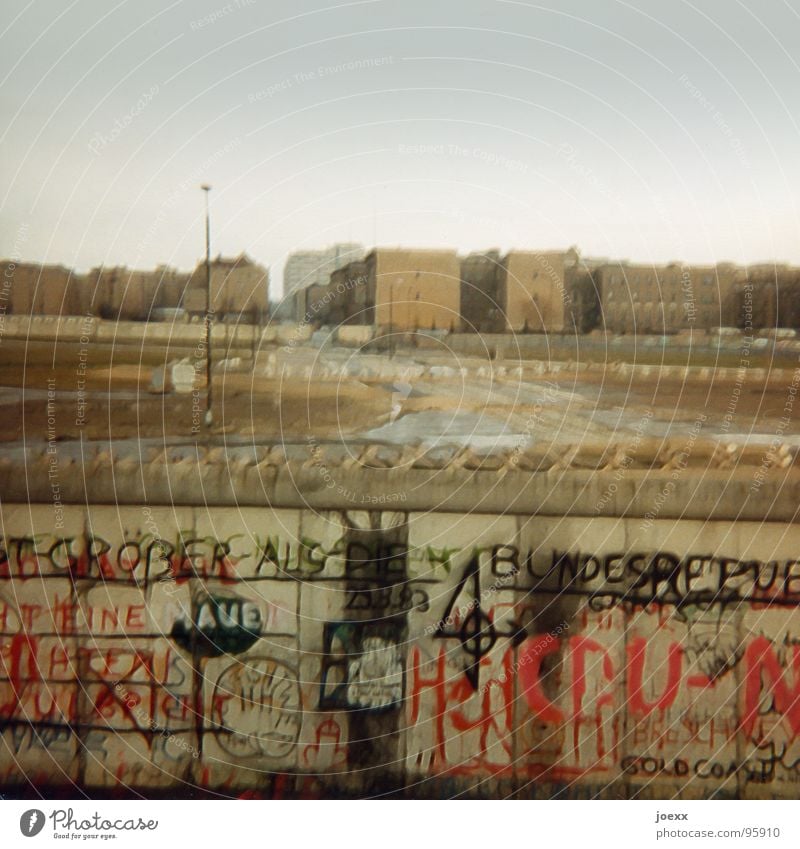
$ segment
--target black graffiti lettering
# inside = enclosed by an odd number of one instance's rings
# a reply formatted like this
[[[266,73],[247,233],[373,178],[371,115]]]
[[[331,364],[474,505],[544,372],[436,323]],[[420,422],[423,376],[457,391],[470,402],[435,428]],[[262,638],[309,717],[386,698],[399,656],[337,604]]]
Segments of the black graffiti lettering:
[[[562,552],[554,550],[548,575],[554,575],[555,584],[537,585],[537,589],[546,592],[565,592],[588,596],[592,610],[604,610],[622,602],[640,606],[652,604],[672,604],[680,607],[692,605],[728,604],[744,601],[796,605],[800,592],[800,560],[774,561],[741,560],[724,556],[691,554],[681,558],[670,552],[608,554],[601,558],[580,552]]]
[[[408,551],[406,545],[398,543],[377,542],[372,546],[361,540],[350,540],[347,545],[346,552],[347,573],[353,578],[384,579],[405,574]]]
[[[134,541],[126,541],[118,548],[116,559],[121,570],[132,574],[138,566],[141,561],[141,550],[138,542]]]
[[[674,555],[666,553],[659,553],[653,557],[651,569],[652,577],[653,598],[658,599],[662,597],[670,598],[679,597],[683,594],[679,585],[681,564],[679,558]]]
[[[649,564],[653,561],[648,561],[647,556],[643,554],[628,555],[626,562],[626,568],[634,577],[634,581],[631,586],[631,589],[641,589],[647,586],[649,579]]]
[[[727,590],[736,589],[746,583],[746,580],[737,580],[746,577],[748,569],[746,564],[731,558],[719,558],[717,561],[719,565],[719,592],[723,593]]]
[[[54,541],[48,550],[46,557],[52,565],[54,569],[72,572],[75,570],[78,564],[78,558],[72,552],[72,545],[74,542],[74,538],[61,538]]]
[[[325,552],[321,543],[303,538],[301,545],[301,563],[311,567],[308,571],[315,573],[324,570],[328,554]]]
[[[622,758],[620,765],[623,772],[629,776],[660,777],[682,777],[688,775],[690,768],[689,762],[682,758],[675,758],[671,763],[662,757],[658,758],[647,756],[630,755]]]
[[[780,758],[773,757],[765,760],[761,759],[756,760],[746,759],[742,761],[733,760],[726,763],[707,759],[700,759],[694,765],[693,769],[696,776],[701,779],[710,779],[722,781],[741,775],[749,782],[758,783],[771,783],[775,777],[775,765],[780,762]]]
[[[408,612],[415,609],[425,612],[429,609],[429,598],[427,592],[421,589],[397,585],[375,588],[367,584],[348,591],[344,609],[354,611],[370,611],[377,614],[388,613],[395,614]]]
[[[551,573],[558,568],[558,578],[561,588],[582,583],[590,583],[605,573],[605,565],[597,556],[580,553],[574,556],[567,552],[559,553],[554,551]],[[569,581],[565,581],[565,576],[569,572]]]
[[[103,571],[101,566],[100,559],[106,555],[111,549],[111,544],[101,537],[95,536],[89,536],[87,539],[87,545],[86,549],[87,557],[87,572],[89,576],[102,575]]]
[[[503,577],[517,574],[519,570],[519,551],[516,546],[506,545],[494,545],[491,549],[491,569],[493,575]]]
[[[24,570],[23,565],[29,554],[33,555],[36,560],[37,566],[36,573],[38,569],[39,554],[36,550],[36,543],[34,537],[26,537],[14,538],[10,540],[14,560],[19,575],[24,575]]]
[[[163,571],[157,573],[152,576],[157,580],[170,580],[174,578],[171,560],[172,556],[175,552],[175,546],[161,539],[156,539],[147,546],[146,561],[147,575],[150,576],[152,567],[154,560],[153,556],[155,552],[155,561],[164,565]]]
[[[625,570],[626,566],[625,559],[625,554],[610,554],[605,557],[603,566],[606,583],[618,583],[624,581]]]
[[[214,540],[211,562],[212,560],[212,572],[216,571],[221,575],[226,575],[229,569],[229,559],[231,552],[231,547],[229,541]]]
[[[783,593],[788,596],[800,594],[800,561],[793,560],[786,563],[785,576],[783,582]]]
[[[755,574],[755,586],[756,590],[765,592],[772,588],[777,579],[779,566],[778,562],[773,560],[765,564],[759,565],[757,561],[753,561],[753,566]]]
[[[291,549],[288,540],[282,545],[283,557],[280,552],[281,546],[279,537],[268,537],[262,542],[256,538],[257,552],[259,559],[256,568],[256,574],[261,574],[267,565],[274,566],[277,572],[286,571],[291,571]]]

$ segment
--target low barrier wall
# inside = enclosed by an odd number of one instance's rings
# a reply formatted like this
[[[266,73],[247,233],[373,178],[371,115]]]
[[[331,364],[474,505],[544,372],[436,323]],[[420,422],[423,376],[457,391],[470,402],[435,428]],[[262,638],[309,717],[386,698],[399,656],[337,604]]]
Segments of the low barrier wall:
[[[673,473],[627,470],[623,480],[606,471],[508,472],[498,485],[497,472],[454,467],[409,470],[403,487],[390,489],[385,469],[329,467],[342,491],[332,493],[318,467],[285,462],[272,478],[256,463],[249,474],[231,471],[235,456],[139,464],[97,455],[105,474],[79,464],[57,492],[22,493],[42,484],[41,469],[13,458],[0,469],[3,541],[0,550],[0,782],[7,790],[77,786],[93,793],[185,794],[190,787],[227,795],[403,795],[735,797],[797,797],[800,790],[800,536],[796,522],[799,488],[792,469],[765,481],[747,510],[741,470],[683,478],[653,516],[655,500]],[[397,497],[381,505],[360,500],[380,489]],[[425,474],[429,483],[413,491],[409,476]]]

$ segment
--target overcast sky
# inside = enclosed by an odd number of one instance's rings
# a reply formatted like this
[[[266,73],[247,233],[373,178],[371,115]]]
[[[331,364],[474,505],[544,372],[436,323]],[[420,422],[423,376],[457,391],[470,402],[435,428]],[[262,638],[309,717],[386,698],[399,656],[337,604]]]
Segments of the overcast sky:
[[[211,183],[213,251],[231,255],[244,251],[271,268],[277,296],[286,253],[342,240],[388,245],[455,247],[460,250],[579,247],[583,254],[647,261],[753,261],[767,259],[800,262],[800,204],[800,13],[796,0],[630,0],[552,0],[542,3],[489,0],[369,0],[338,4],[289,0],[4,0],[0,42],[1,168],[0,255],[88,268],[103,263],[145,268],[164,262],[189,269],[204,252],[201,182]]]

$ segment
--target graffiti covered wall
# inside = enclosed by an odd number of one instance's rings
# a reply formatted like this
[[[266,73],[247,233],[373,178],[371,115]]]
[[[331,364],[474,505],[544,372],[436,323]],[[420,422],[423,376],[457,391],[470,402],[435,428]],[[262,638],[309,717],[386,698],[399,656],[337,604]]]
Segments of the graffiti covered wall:
[[[65,506],[56,531],[49,506],[4,505],[0,559],[0,783],[7,788],[79,787],[106,793],[125,788],[182,794],[194,787],[227,795],[439,795],[797,797],[800,790],[800,559],[793,525],[769,523],[367,512],[318,513],[298,510]]]

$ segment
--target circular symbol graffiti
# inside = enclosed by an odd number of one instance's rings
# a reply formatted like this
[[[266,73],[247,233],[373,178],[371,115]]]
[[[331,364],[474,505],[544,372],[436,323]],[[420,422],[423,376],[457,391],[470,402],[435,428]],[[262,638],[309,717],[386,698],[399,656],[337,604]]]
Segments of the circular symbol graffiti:
[[[218,742],[227,753],[240,758],[260,755],[273,758],[284,758],[292,752],[299,738],[301,719],[300,692],[297,678],[290,668],[272,658],[259,657],[232,664],[223,671],[216,683],[213,699],[213,714]]]

